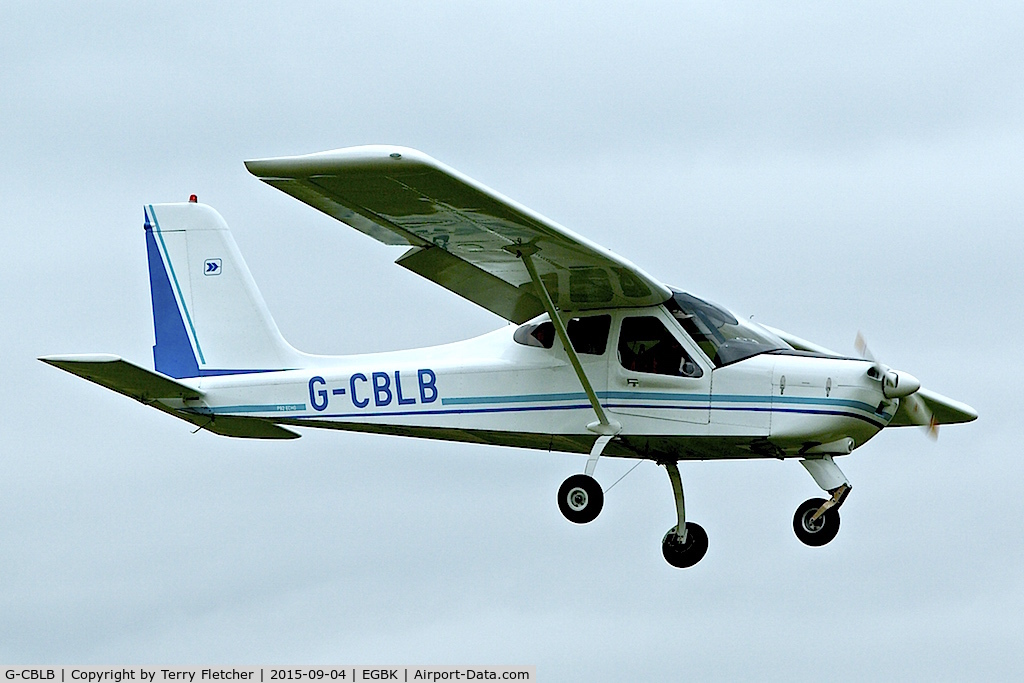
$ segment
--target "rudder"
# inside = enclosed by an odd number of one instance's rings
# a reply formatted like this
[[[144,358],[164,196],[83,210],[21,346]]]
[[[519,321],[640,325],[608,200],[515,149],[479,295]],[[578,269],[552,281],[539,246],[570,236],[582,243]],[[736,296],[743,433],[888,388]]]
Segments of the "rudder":
[[[212,207],[194,202],[148,205],[145,209],[145,227],[156,343],[153,348],[156,371],[175,378],[198,377],[280,370],[298,367],[302,355],[289,345],[280,334],[223,218]]]

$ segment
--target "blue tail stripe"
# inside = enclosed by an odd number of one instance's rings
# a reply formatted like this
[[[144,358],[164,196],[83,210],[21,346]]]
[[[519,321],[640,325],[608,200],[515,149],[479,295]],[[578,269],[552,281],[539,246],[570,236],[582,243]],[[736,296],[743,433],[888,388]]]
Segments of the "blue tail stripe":
[[[152,229],[147,229],[145,233],[146,237],[152,304],[156,342],[153,348],[155,367],[157,371],[174,378],[199,377],[199,368],[173,291]],[[149,223],[147,215],[147,227]]]
[[[172,262],[161,232],[158,219],[152,205],[149,205],[149,213],[152,217],[155,227],[154,231],[159,238],[161,247],[166,258],[167,268],[169,269],[171,278],[173,280],[178,299],[181,303],[181,310],[183,311],[190,330],[192,339],[195,343],[195,349],[199,356],[199,360],[202,364],[206,363],[190,314],[175,273]]]

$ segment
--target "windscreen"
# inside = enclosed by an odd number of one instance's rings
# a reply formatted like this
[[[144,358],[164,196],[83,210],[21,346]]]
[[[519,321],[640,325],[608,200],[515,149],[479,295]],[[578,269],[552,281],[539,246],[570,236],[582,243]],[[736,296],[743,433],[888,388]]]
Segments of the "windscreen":
[[[764,352],[792,349],[783,340],[757,324],[739,319],[727,310],[715,304],[704,301],[687,293],[674,291],[671,299],[665,304],[684,329],[718,368]]]

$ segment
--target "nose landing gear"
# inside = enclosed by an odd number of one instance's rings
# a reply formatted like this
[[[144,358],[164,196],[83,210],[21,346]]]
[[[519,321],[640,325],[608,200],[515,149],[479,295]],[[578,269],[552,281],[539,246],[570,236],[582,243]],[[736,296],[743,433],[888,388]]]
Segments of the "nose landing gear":
[[[829,455],[823,458],[807,459],[800,461],[822,489],[832,495],[829,499],[813,498],[806,501],[799,506],[794,514],[793,527],[797,538],[806,545],[813,547],[820,547],[832,541],[838,533],[840,525],[839,509],[850,492],[851,487],[845,476]]]
[[[801,504],[796,510],[793,521],[794,532],[800,541],[806,545],[813,547],[819,547],[825,545],[835,538],[839,530],[840,518],[838,509],[830,509],[815,518],[816,513],[826,501],[820,498],[812,498]]]

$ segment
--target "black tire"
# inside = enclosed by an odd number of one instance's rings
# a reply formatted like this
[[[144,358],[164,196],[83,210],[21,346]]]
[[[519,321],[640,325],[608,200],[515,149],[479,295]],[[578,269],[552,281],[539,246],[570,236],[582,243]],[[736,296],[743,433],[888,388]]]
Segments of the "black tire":
[[[570,521],[577,524],[584,524],[593,521],[599,514],[603,507],[603,490],[595,479],[585,474],[579,474],[568,477],[561,485],[558,492],[558,503],[560,511]]]
[[[814,522],[810,519],[814,514],[826,501],[819,498],[814,498],[806,501],[797,508],[793,521],[794,532],[799,540],[806,545],[813,547],[819,547],[825,545],[835,538],[839,530],[840,524],[840,518],[838,509],[832,508]]]
[[[678,568],[688,568],[698,563],[706,554],[708,547],[708,538],[704,529],[696,523],[686,522],[686,541],[680,542],[676,533],[677,526],[673,526],[663,537],[662,546],[663,555],[666,561],[671,565]]]

